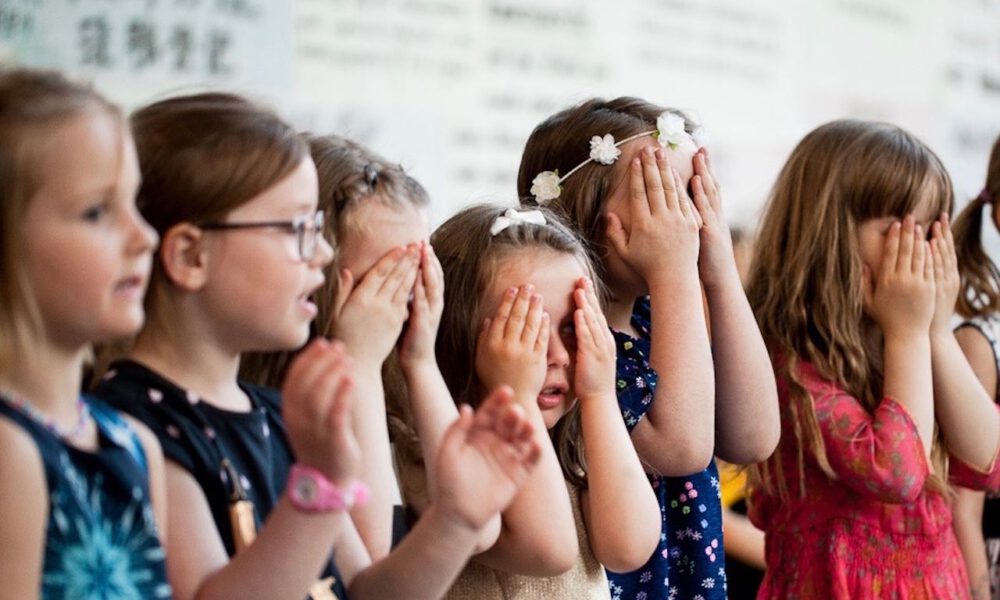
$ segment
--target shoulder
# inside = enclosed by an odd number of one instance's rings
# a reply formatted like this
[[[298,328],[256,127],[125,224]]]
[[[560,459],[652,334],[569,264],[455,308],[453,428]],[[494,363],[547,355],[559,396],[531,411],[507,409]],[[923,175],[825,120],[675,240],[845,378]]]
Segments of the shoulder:
[[[12,495],[21,498],[30,498],[33,503],[46,496],[48,486],[43,457],[33,437],[23,428],[11,420],[0,417],[0,498],[9,499]],[[16,508],[5,503],[4,508],[13,510],[12,514],[21,514]],[[47,502],[41,504],[47,507]]]

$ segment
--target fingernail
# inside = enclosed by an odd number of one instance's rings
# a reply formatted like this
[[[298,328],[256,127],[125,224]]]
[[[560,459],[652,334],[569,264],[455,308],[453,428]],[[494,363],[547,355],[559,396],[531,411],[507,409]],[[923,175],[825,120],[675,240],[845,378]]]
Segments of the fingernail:
[[[532,294],[530,298],[531,305],[532,304],[537,304],[541,301],[541,296],[538,294]]]
[[[657,159],[658,160],[663,160],[664,158],[664,154],[662,149],[658,149],[655,151],[655,155]]]
[[[513,297],[517,294],[518,290],[518,288],[514,287],[512,287],[507,290],[507,295],[511,297]]]

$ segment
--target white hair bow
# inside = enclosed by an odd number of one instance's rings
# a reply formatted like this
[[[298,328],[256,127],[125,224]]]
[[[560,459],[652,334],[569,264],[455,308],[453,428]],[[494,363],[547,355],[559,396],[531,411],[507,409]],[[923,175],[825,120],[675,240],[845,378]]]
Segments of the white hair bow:
[[[526,211],[520,212],[510,207],[503,215],[497,217],[490,229],[491,236],[494,236],[513,225],[529,223],[539,225],[545,225],[546,221],[544,216],[540,211],[536,210]]]

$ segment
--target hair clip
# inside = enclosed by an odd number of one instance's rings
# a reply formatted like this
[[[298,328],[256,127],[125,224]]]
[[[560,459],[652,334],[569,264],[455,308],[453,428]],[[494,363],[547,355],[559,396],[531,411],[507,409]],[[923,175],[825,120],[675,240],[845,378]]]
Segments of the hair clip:
[[[378,182],[378,172],[374,166],[370,164],[366,164],[363,169],[363,174],[366,182],[370,189],[374,189]]]
[[[497,217],[490,228],[490,232],[491,236],[495,236],[509,227],[516,225],[525,224],[546,225],[546,220],[543,214],[539,210],[521,211],[512,208],[506,210],[502,215]]]

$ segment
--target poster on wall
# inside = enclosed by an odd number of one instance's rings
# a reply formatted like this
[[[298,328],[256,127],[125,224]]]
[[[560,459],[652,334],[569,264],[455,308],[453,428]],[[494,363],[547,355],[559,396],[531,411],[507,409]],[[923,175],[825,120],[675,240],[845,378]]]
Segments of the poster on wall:
[[[151,95],[182,87],[220,86],[275,94],[291,84],[292,38],[292,3],[281,0],[0,0],[0,61],[59,69],[96,82],[100,88],[110,90],[116,100],[128,105],[147,100]]]

